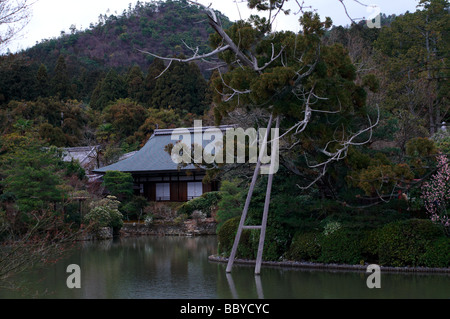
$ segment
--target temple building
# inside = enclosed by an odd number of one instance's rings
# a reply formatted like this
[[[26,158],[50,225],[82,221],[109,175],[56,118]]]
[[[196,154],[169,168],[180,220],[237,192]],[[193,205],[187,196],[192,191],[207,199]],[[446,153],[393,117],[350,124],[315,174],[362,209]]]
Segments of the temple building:
[[[95,169],[93,172],[97,174],[106,174],[107,171],[118,171],[131,173],[134,180],[134,184],[135,194],[144,196],[150,201],[159,201],[182,202],[187,201],[200,196],[204,193],[218,190],[218,182],[204,183],[202,181],[206,174],[206,170],[195,166],[191,164],[184,166],[177,164],[166,150],[168,145],[177,143],[172,138],[172,133],[175,129],[157,129],[144,146],[132,156],[111,165]],[[228,126],[212,127],[225,131]],[[202,127],[199,129],[203,132],[210,127]],[[195,128],[186,128],[191,134]]]

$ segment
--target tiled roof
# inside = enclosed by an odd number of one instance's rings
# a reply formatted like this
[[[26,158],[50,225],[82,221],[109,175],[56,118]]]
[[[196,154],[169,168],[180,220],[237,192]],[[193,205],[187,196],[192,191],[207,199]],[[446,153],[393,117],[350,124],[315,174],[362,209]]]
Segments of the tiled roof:
[[[84,166],[88,165],[91,161],[95,160],[97,156],[98,146],[89,146],[85,147],[80,147],[64,148],[63,151],[64,156],[63,160],[69,162],[73,160],[78,160],[81,165]]]
[[[136,172],[149,172],[166,171],[191,170],[195,168],[194,165],[190,165],[178,168],[178,164],[173,161],[169,153],[165,151],[165,147],[170,144],[175,144],[177,140],[171,140],[173,129],[160,129],[155,131],[152,136],[143,147],[132,156],[111,165],[100,168],[93,171],[95,173],[105,173],[109,171]],[[202,130],[202,132],[210,128],[218,128],[223,131],[233,126],[220,126],[218,127],[208,127],[196,128]],[[191,134],[194,132],[194,128],[187,128]]]

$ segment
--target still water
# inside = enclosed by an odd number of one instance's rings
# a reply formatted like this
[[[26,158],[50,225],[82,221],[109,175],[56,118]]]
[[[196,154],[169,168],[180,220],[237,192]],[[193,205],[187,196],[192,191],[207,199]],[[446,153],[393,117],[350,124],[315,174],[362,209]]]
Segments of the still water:
[[[450,298],[450,274],[395,274],[381,273],[381,289],[368,289],[366,283],[368,274],[361,272],[340,272],[275,268],[262,268],[261,276],[254,277],[254,267],[234,265],[231,275],[225,272],[226,265],[208,261],[208,256],[216,253],[217,242],[215,236],[207,237],[146,237],[117,239],[109,241],[83,242],[66,258],[48,268],[21,275],[22,289],[15,291],[9,290],[0,290],[0,298],[43,298],[104,299],[108,298],[137,299],[232,299],[236,298],[245,299],[265,298],[270,299],[293,299],[308,298],[323,299],[346,298],[351,299],[374,298],[435,298]],[[65,283],[69,275],[66,271],[69,264],[78,264],[81,270],[81,289],[69,289]]]

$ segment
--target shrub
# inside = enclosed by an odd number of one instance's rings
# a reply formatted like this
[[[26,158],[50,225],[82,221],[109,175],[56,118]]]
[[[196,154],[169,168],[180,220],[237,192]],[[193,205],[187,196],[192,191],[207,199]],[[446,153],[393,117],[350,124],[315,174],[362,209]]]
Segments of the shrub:
[[[143,214],[146,215],[151,215],[156,219],[160,219],[171,220],[177,217],[177,212],[179,204],[180,203],[165,202],[148,202],[148,204],[143,210]]]
[[[379,262],[378,249],[378,242],[379,244],[378,237],[379,229],[375,229],[371,230],[368,230],[364,231],[364,235],[363,235],[360,243],[361,245],[361,250],[362,256],[364,261],[373,264],[378,264]]]
[[[240,221],[240,215],[225,221],[217,234],[218,242],[218,246],[219,254],[226,256],[230,256],[235,239],[235,238]],[[254,259],[256,250],[255,249],[255,238],[259,238],[259,236],[255,236],[258,231],[250,230],[243,230],[240,240],[237,253],[237,257],[242,258]]]
[[[319,244],[321,248],[321,253],[318,261],[325,263],[333,263],[356,264],[360,263],[363,259],[363,254],[362,235],[360,234],[354,233],[345,228],[340,228],[327,235],[323,233],[318,238]]]
[[[186,214],[181,214],[179,215],[175,218],[174,218],[173,222],[178,225],[184,223],[188,217],[188,215]]]
[[[420,257],[420,262],[423,266],[430,267],[438,267],[445,268],[450,266],[450,238],[446,237],[443,237],[429,244],[427,248],[425,253]]]
[[[444,236],[442,228],[429,220],[417,219],[406,220],[395,222],[385,225],[378,233],[378,248],[377,248],[380,264],[384,265],[400,267],[407,266],[417,266],[421,265],[422,254],[423,256],[432,242]]]
[[[122,205],[121,205],[120,209],[124,214],[127,220],[139,220],[141,219],[144,212],[145,207],[149,204],[144,196],[133,196],[130,201],[127,202]]]
[[[146,215],[144,219],[144,222],[147,227],[151,225],[152,225],[153,221],[153,215],[149,214],[150,215]]]
[[[321,249],[318,239],[318,233],[311,232],[305,233],[299,233],[301,232],[295,234],[290,247],[286,255],[286,258],[297,261],[316,261],[320,255]]]
[[[116,230],[121,228],[123,225],[123,216],[118,209],[120,202],[116,200],[115,196],[108,196],[107,198],[91,204],[91,209],[89,213],[84,216],[84,222],[90,225],[94,231],[98,231],[101,227],[111,227]]]
[[[220,188],[221,198],[218,203],[217,219],[218,223],[217,229],[219,230],[226,221],[236,216],[240,216],[244,205],[245,199],[246,190],[239,187],[240,181],[236,179],[231,181],[223,180]]]
[[[185,214],[190,216],[196,211],[200,211],[208,217],[212,216],[212,213],[216,208],[221,197],[220,192],[208,192],[197,198],[195,198],[181,205],[178,210],[178,214]]]
[[[342,227],[341,223],[336,221],[330,221],[325,225],[323,234],[326,236],[327,236],[333,233],[338,230]]]

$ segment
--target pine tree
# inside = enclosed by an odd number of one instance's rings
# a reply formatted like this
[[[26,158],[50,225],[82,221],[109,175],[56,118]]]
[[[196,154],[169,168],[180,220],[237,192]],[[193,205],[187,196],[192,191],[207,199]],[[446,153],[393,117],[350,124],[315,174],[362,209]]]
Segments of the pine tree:
[[[67,70],[67,66],[65,61],[65,57],[61,54],[58,59],[54,70],[54,74],[51,82],[53,94],[63,100],[67,99],[72,97],[71,86],[70,87],[69,76]]]
[[[152,98],[156,84],[158,76],[163,72],[165,68],[164,63],[162,60],[158,59],[154,59],[152,63],[149,67],[148,72],[145,78],[143,86],[143,101],[147,107],[153,107],[152,102]]]
[[[45,65],[41,64],[36,75],[36,84],[37,88],[36,89],[38,96],[43,97],[47,97],[49,94],[49,79],[47,69]]]
[[[26,218],[30,212],[39,212],[48,209],[54,205],[54,203],[61,202],[63,198],[63,192],[61,186],[63,182],[61,174],[62,163],[55,153],[45,149],[40,141],[29,134],[20,138],[20,144],[12,145],[10,151],[0,157],[1,166],[1,173],[4,177],[1,183],[5,192],[13,194],[15,201],[20,213]],[[7,144],[9,139],[14,138],[14,135],[2,137],[0,141]]]
[[[172,67],[168,70],[157,80],[152,96],[152,103],[153,107],[166,109],[171,108],[188,113],[202,114],[206,108],[205,98],[206,94],[207,82],[203,77],[197,65],[193,63],[189,64],[178,62],[173,62]]]
[[[118,99],[126,97],[127,93],[125,83],[122,78],[115,69],[111,69],[107,74],[105,78],[99,81],[93,93],[92,94],[90,104],[93,109],[99,110],[103,110],[109,103],[113,102]]]
[[[144,77],[143,73],[140,67],[136,65],[131,68],[130,69],[126,76],[125,82],[126,82],[127,93],[127,97],[132,99],[136,101],[137,102],[142,102],[143,100],[143,95]]]

